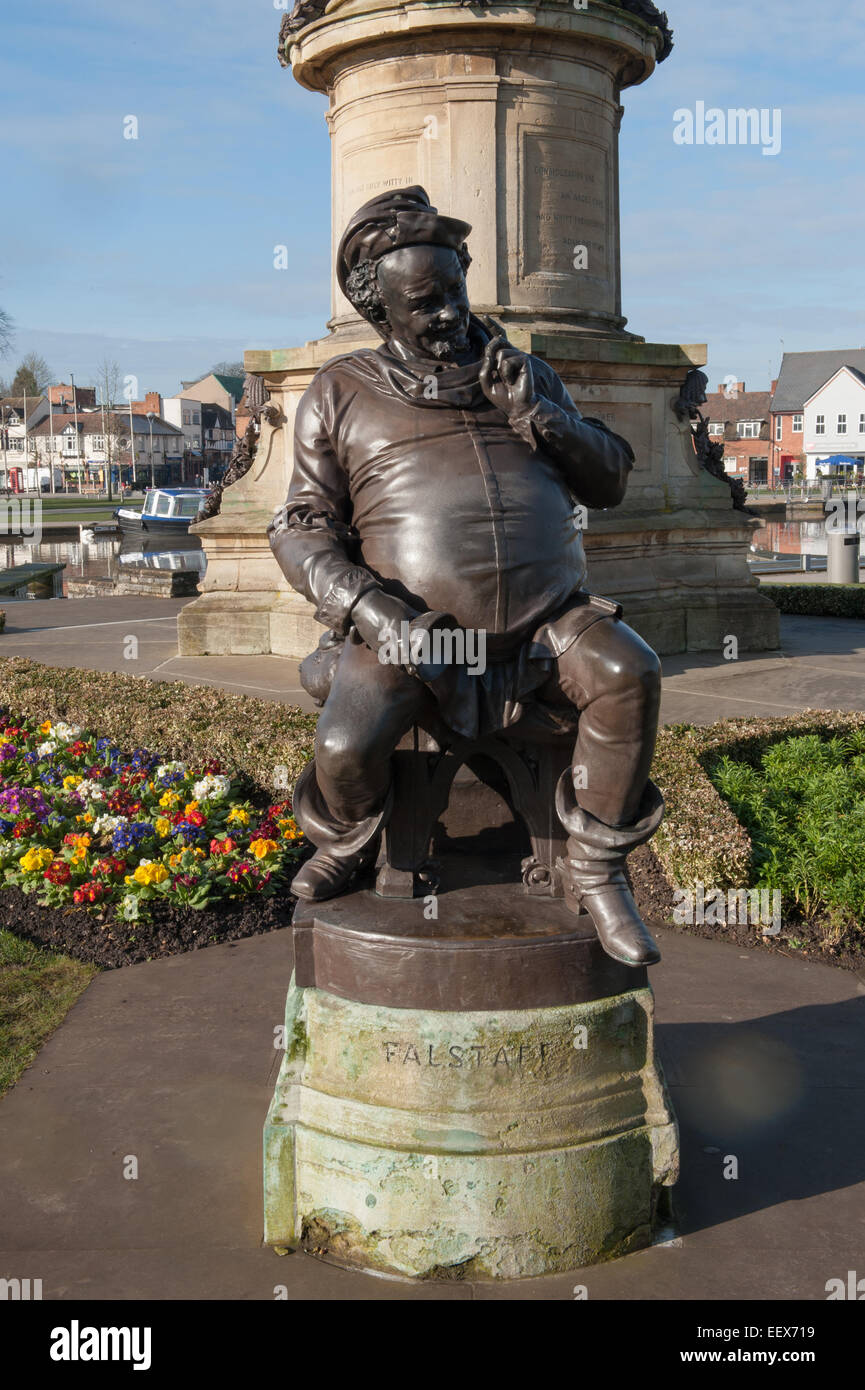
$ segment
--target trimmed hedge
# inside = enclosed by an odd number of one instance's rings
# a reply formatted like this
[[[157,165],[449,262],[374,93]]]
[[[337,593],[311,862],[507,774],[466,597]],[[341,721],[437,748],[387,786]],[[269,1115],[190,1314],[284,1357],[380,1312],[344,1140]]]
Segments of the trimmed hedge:
[[[652,844],[671,883],[686,889],[699,882],[723,889],[751,886],[751,838],[711,781],[708,772],[725,756],[757,766],[765,749],[781,740],[800,735],[814,734],[826,738],[865,728],[865,713],[827,710],[807,710],[792,716],[768,718],[737,718],[721,720],[704,727],[676,725],[660,729],[652,775],[665,795],[667,813]]]
[[[144,677],[46,666],[24,658],[14,657],[0,660],[0,703],[27,717],[64,719],[112,739],[126,751],[145,746],[167,758],[201,762],[217,758],[227,770],[246,775],[254,786],[273,798],[274,790],[287,794],[312,752],[316,717],[292,706],[229,693],[208,686],[156,681]]]
[[[853,618],[865,618],[865,584],[770,584],[760,585],[760,593],[770,598],[780,611],[787,614],[796,615]]]

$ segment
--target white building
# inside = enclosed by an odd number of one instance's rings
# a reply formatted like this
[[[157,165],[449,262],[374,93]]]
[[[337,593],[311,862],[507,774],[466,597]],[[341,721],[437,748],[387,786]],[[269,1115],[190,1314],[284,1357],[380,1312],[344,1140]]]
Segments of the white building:
[[[845,365],[840,368],[811,395],[804,405],[803,451],[805,456],[805,469],[808,480],[820,477],[817,465],[823,460],[839,455],[856,460],[860,474],[865,466],[865,373],[856,368]]]

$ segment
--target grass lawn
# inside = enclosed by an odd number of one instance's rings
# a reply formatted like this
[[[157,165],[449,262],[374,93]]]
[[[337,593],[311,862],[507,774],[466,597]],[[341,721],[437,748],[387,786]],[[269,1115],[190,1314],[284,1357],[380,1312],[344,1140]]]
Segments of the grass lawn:
[[[62,1021],[69,1009],[98,972],[97,968],[39,948],[5,930],[0,930],[0,1095],[10,1088],[36,1056],[41,1046]]]
[[[103,499],[86,498],[42,497],[42,517],[44,521],[61,521],[83,523],[96,520],[105,521],[112,519],[114,510],[121,504],[118,498],[109,502]]]

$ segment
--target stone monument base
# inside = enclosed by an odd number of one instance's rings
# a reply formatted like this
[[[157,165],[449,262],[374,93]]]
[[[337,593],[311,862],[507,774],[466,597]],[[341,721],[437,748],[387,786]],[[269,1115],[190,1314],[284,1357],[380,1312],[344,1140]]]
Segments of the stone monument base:
[[[297,964],[286,1007],[285,1054],[264,1131],[265,1241],[277,1247],[296,1247],[341,1264],[415,1279],[514,1278],[553,1273],[592,1264],[651,1244],[656,1223],[667,1221],[678,1162],[677,1130],[653,1048],[653,998],[644,970],[633,970],[604,956],[587,916],[574,916],[560,900],[527,896],[519,884],[486,884],[429,899],[383,900],[367,889],[321,905],[299,904],[293,928]],[[427,920],[430,902],[438,902],[438,918]]]

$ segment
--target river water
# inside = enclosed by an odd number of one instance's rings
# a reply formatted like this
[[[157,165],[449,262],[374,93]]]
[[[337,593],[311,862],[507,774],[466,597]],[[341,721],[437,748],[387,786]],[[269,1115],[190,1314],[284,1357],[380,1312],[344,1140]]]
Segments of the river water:
[[[40,541],[37,545],[21,540],[8,541],[0,546],[0,565],[5,569],[18,565],[40,561],[65,563],[66,568],[62,573],[63,595],[67,595],[68,579],[116,579],[126,569],[149,569],[173,571],[195,571],[202,577],[206,568],[206,556],[199,537],[187,535],[170,536],[139,534],[94,537],[92,541]]]

